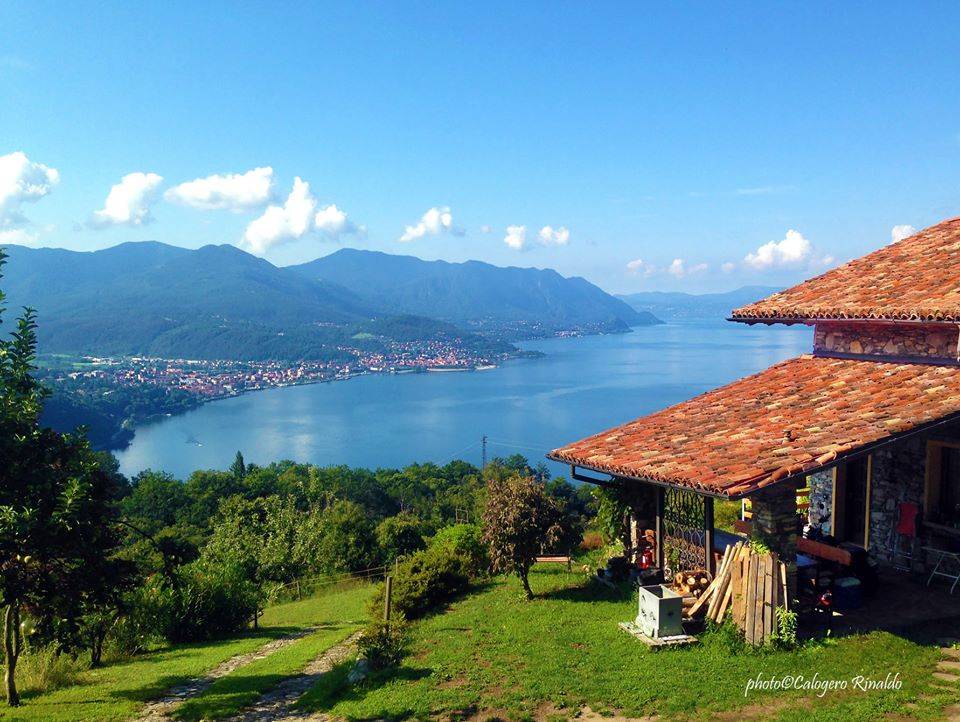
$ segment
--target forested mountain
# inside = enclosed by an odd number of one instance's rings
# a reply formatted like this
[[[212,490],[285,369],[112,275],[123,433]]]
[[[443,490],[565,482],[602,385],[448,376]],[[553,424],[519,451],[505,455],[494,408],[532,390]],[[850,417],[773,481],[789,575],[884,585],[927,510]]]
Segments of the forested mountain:
[[[460,335],[470,343],[479,343],[468,331],[459,332],[449,323],[481,325],[519,323],[538,324],[547,330],[591,325],[598,330],[616,330],[650,320],[581,278],[566,279],[553,271],[496,267],[481,263],[449,264],[378,253],[345,250],[303,266],[281,268],[228,244],[191,250],[154,242],[126,243],[96,252],[10,246],[3,284],[11,307],[33,306],[40,316],[40,345],[42,352],[232,359],[318,359],[339,353],[337,346],[373,346],[370,335],[401,341]]]
[[[503,268],[476,261],[453,263],[442,261],[425,261],[414,257],[351,249],[343,249],[327,256],[289,269],[313,280],[337,283],[351,290],[374,307],[395,309],[406,313],[437,317],[454,322],[485,326],[503,324],[537,324],[553,329],[593,326],[603,330],[621,330],[630,326],[657,323],[651,314],[638,312],[584,279],[577,277],[565,278],[554,270],[512,267]]]
[[[644,292],[616,296],[638,311],[652,313],[661,318],[677,319],[682,318],[727,318],[732,310],[738,307],[765,297],[781,289],[777,287],[759,286],[744,286],[731,291],[719,293],[695,294],[679,292]]]

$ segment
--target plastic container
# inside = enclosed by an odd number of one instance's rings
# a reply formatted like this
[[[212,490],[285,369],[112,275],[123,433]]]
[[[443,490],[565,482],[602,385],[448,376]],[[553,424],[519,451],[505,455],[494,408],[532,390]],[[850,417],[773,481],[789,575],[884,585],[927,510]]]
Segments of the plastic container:
[[[837,611],[842,612],[858,609],[861,605],[861,601],[862,593],[860,580],[854,577],[842,577],[835,581],[833,593],[833,606]]]

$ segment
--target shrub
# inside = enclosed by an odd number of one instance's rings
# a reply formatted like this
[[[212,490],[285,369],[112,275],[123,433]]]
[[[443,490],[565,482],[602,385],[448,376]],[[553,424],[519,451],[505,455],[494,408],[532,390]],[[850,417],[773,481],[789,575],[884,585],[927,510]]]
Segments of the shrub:
[[[53,644],[41,646],[30,646],[18,661],[17,672],[20,678],[21,691],[34,692],[45,692],[75,684],[87,666],[78,658],[57,652]]]
[[[488,550],[482,536],[482,530],[478,524],[456,524],[441,529],[430,542],[430,547],[446,549],[466,559],[471,576],[478,577],[487,574],[490,564]]]
[[[471,580],[469,559],[442,544],[417,553],[398,565],[393,583],[392,596],[392,609],[411,619],[421,616],[467,588]],[[371,601],[371,613],[375,616],[382,613],[384,601],[384,590],[382,586]]]
[[[775,611],[777,626],[777,630],[772,640],[775,647],[782,649],[793,649],[797,644],[797,634],[798,618],[797,613],[780,606],[778,606]]]
[[[130,617],[117,627],[114,643],[127,651],[137,651],[157,639],[173,642],[190,642],[217,638],[239,631],[250,621],[258,606],[259,599],[255,588],[238,567],[227,565],[216,566],[196,562],[179,568],[173,585],[159,575],[152,576],[133,596]]]
[[[381,619],[373,620],[364,630],[357,642],[360,655],[365,658],[372,669],[379,670],[394,666],[400,663],[406,652],[409,640],[406,620],[402,614],[396,614],[389,623]]]
[[[580,546],[584,551],[595,551],[602,548],[605,544],[603,536],[599,531],[588,531],[584,533]]]
[[[399,558],[423,549],[425,545],[420,523],[416,518],[406,514],[401,514],[384,520],[376,527],[376,536],[383,560],[387,563],[392,563]]]

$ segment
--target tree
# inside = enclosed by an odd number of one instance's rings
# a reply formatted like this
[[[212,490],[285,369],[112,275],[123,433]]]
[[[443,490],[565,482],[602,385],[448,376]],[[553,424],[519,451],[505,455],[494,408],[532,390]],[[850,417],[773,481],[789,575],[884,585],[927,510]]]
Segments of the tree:
[[[423,536],[421,523],[414,516],[404,513],[386,519],[379,524],[376,529],[377,542],[383,555],[384,563],[391,563],[401,557],[420,550],[426,547]]]
[[[246,467],[242,453],[238,450],[236,454],[235,459],[230,468],[230,471],[237,482],[242,482],[246,474]]]
[[[105,472],[83,435],[58,433],[40,426],[39,420],[45,392],[33,375],[36,350],[36,324],[34,311],[26,309],[9,337],[0,338],[0,599],[4,608],[5,691],[9,706],[19,705],[15,671],[23,646],[21,619],[26,612],[34,622],[38,633],[66,648],[77,642],[85,601],[100,591],[97,585],[112,584],[108,559],[120,541],[113,521],[116,515],[117,479]],[[3,310],[3,296],[0,292],[0,314]],[[0,267],[5,255],[0,250]]]
[[[483,515],[484,539],[490,550],[491,565],[495,571],[516,574],[521,581],[528,600],[534,598],[529,583],[529,571],[538,555],[544,548],[554,544],[562,532],[563,511],[559,502],[548,494],[541,483],[532,477],[491,475],[487,485],[487,497]]]

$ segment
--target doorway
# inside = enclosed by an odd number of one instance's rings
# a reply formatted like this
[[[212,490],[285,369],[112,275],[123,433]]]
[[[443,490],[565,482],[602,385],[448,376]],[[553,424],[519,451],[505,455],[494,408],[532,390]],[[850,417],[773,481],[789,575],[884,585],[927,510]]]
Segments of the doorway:
[[[832,517],[834,521],[833,535],[839,542],[847,542],[868,548],[869,542],[869,519],[871,456],[865,456],[849,461],[837,468],[835,477],[833,498],[834,506]]]

